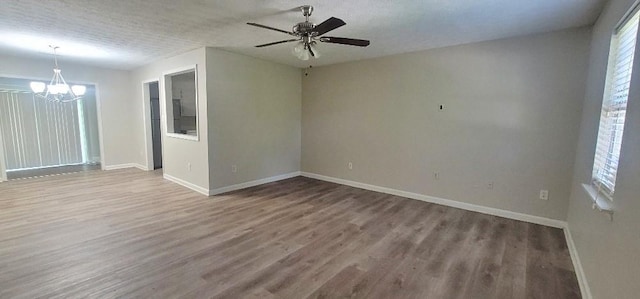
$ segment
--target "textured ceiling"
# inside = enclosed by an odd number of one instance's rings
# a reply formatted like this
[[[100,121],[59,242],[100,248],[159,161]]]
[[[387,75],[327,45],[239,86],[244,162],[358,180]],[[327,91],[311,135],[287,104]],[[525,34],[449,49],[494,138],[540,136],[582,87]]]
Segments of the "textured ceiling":
[[[405,0],[401,1],[379,0],[320,1],[262,0],[239,1],[227,0],[115,0],[108,1],[73,0],[3,0],[0,9],[0,53],[36,57],[48,57],[48,44],[61,45],[61,61],[75,61],[112,68],[129,69],[204,46],[214,47],[299,67],[330,64],[467,43],[563,29],[592,24],[597,17],[605,0]],[[288,30],[296,23],[305,19],[296,7],[309,3],[316,8],[310,20],[318,24],[332,15],[342,19],[348,24],[334,31],[328,35],[372,40],[370,47],[363,48],[321,43],[318,48],[323,57],[308,62],[300,61],[291,54],[292,44],[283,44],[265,48],[255,48],[254,45],[287,39],[288,35],[245,25],[246,22],[255,22]]]

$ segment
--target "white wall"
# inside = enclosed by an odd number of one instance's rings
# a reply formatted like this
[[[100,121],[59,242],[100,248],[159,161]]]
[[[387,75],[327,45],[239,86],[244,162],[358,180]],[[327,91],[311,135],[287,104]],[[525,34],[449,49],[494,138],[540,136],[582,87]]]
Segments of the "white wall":
[[[207,60],[209,115],[210,184],[213,189],[299,171],[300,167],[301,115],[301,75],[299,69],[246,56],[223,51],[207,47]],[[237,173],[231,171],[232,165],[237,165]]]
[[[588,28],[458,46],[324,67],[313,68],[303,80],[302,171],[448,199],[554,219],[565,220],[566,216],[584,88],[590,33]],[[539,189],[548,189],[550,198],[547,202],[539,199]],[[353,171],[347,168],[347,162],[353,162]],[[440,178],[436,181],[434,172],[439,172]],[[444,110],[439,112],[439,105],[444,105]]]
[[[591,209],[591,201],[580,185],[590,182],[604,88],[611,36],[617,24],[631,7],[635,0],[611,0],[593,28],[587,85],[576,157],[568,220],[569,226],[583,267],[594,298],[639,298],[640,286],[638,275],[640,268],[640,181],[640,59],[637,54],[640,53],[640,45],[636,46],[636,52],[623,140],[614,201],[614,220],[610,221],[607,216]]]
[[[137,138],[132,129],[134,117],[131,107],[135,104],[130,93],[130,73],[125,71],[91,67],[66,62],[62,56],[59,60],[62,73],[67,81],[96,84],[99,110],[99,120],[102,124],[103,152],[103,166],[109,166],[130,163],[135,159],[136,147],[131,147],[131,141]],[[0,76],[5,77],[30,78],[49,81],[53,74],[53,60],[28,59],[20,57],[0,55]]]
[[[160,78],[160,95],[162,136],[163,158],[163,168],[164,174],[196,186],[203,191],[209,189],[209,167],[207,121],[207,70],[205,62],[205,49],[201,48],[171,58],[165,59],[137,69],[132,72],[132,80],[130,84],[137,103],[135,109],[136,121],[132,129],[136,133],[135,144],[138,154],[135,160],[139,165],[145,165],[153,170],[153,165],[148,165],[147,148],[153,145],[146,140],[147,132],[151,132],[149,101],[143,99],[143,81]],[[197,65],[198,93],[198,119],[198,140],[189,140],[168,136],[166,132],[166,115],[164,111],[165,98],[163,73],[172,72],[180,68]],[[189,170],[188,164],[192,164]]]

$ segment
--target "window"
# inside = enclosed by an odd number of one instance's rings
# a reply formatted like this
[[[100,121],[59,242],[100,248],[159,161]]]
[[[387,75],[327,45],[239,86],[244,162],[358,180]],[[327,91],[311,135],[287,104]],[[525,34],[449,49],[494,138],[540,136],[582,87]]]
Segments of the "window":
[[[100,162],[100,152],[95,94],[95,87],[88,84],[86,92],[81,100],[64,103],[52,102],[35,96],[29,86],[30,80],[10,78],[0,78],[0,133],[2,137],[0,158],[7,172],[29,169],[81,164],[94,164]]]
[[[596,150],[594,161],[592,180],[597,191],[612,200],[615,189],[616,178],[624,128],[626,110],[631,80],[638,28],[639,14],[636,8],[621,24],[616,30],[612,38],[607,71],[607,77],[601,113]]]
[[[177,137],[187,139],[198,140],[198,122],[197,117],[198,113],[197,94],[197,75],[195,65],[169,74],[165,74],[164,78],[165,90],[165,98],[166,102],[165,106],[167,118],[167,130],[168,136]]]

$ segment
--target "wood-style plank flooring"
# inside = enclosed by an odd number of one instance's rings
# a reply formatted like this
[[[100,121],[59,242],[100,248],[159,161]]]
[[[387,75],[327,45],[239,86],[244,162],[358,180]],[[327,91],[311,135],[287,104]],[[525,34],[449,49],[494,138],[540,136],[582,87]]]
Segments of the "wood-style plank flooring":
[[[101,169],[100,164],[81,164],[77,165],[73,165],[57,166],[42,168],[35,169],[15,170],[11,170],[7,171],[7,177],[9,180],[31,178],[67,174],[85,171],[89,171]]]
[[[338,298],[580,298],[579,289],[563,234],[560,230],[300,177],[263,185],[209,198],[162,179],[160,173],[129,169],[90,172],[0,183],[0,298]]]

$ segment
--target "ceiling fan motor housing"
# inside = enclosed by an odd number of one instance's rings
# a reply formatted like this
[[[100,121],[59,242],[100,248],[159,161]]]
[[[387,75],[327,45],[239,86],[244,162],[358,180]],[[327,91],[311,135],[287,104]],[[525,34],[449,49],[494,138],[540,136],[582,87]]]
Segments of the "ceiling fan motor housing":
[[[296,24],[293,28],[294,33],[301,36],[313,34],[313,30],[316,25],[308,21],[307,21]]]

